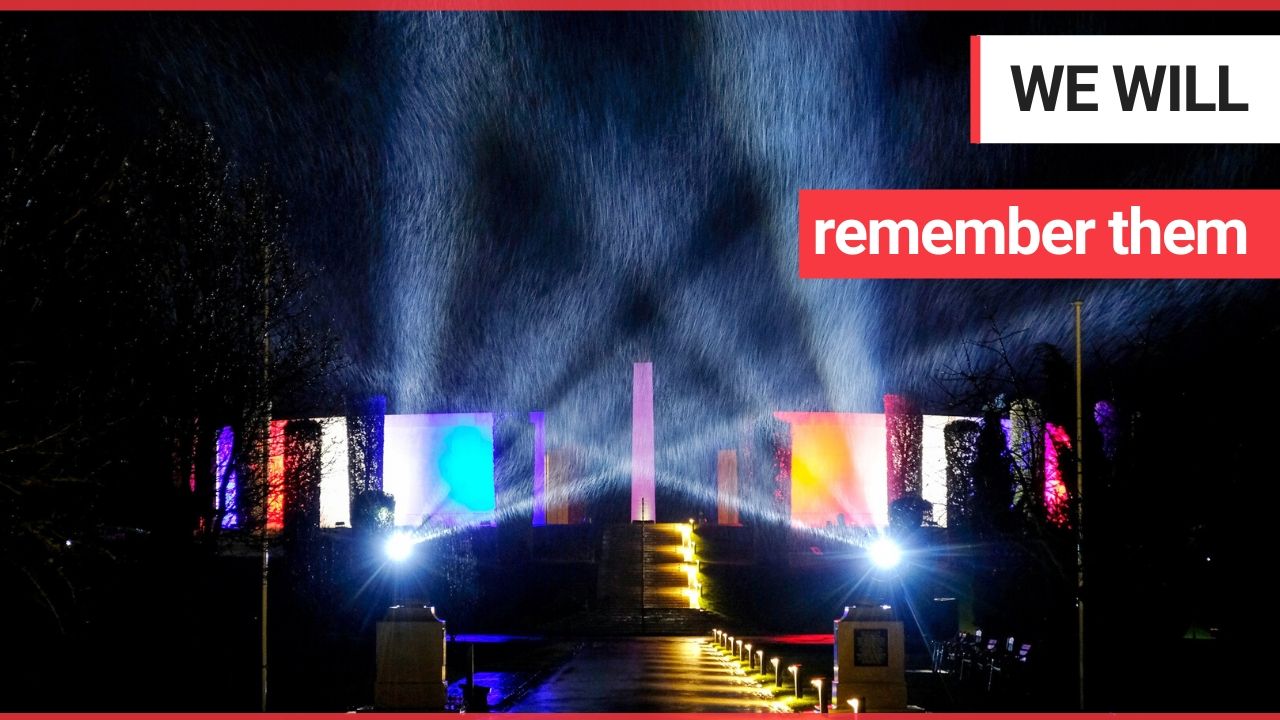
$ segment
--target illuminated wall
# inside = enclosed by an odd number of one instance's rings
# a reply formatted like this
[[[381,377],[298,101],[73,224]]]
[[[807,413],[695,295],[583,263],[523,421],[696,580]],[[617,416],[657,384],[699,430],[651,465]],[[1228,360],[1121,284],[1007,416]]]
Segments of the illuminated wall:
[[[775,416],[791,425],[791,519],[794,524],[811,527],[841,524],[863,527],[883,527],[888,525],[887,438],[885,415],[877,413],[844,413],[782,412]]]
[[[415,527],[423,524],[449,526],[492,522],[496,505],[494,469],[493,415],[488,413],[471,414],[389,415],[385,417],[383,471],[383,490],[395,497],[395,525]]]
[[[530,412],[529,419],[534,428],[533,447],[532,524],[536,526],[547,525],[546,483],[545,416],[543,412]]]
[[[368,458],[369,463],[382,468],[383,489],[396,498],[396,525],[417,526],[429,517],[432,524],[444,526],[493,522],[496,509],[494,419],[492,414],[386,415],[380,458]],[[319,525],[326,528],[351,526],[350,461],[347,417],[313,418],[320,426],[319,457]],[[215,508],[223,512],[222,527],[230,529],[242,526],[238,505],[238,475],[234,465],[235,433],[227,426],[217,433],[213,473],[216,484]],[[288,420],[276,420],[271,422],[268,470],[268,527],[273,530],[283,529],[290,477],[286,465]],[[530,418],[535,424],[535,474],[544,478],[549,466],[542,450],[541,413],[531,413]]]
[[[632,468],[631,521],[651,521],[655,519],[655,464],[653,396],[653,373],[652,362],[638,362],[633,365]]]
[[[268,484],[267,523],[268,530],[281,530],[284,525],[285,493],[285,428],[288,421],[282,420],[274,420],[270,422],[269,433]]]
[[[969,418],[932,415],[926,415],[922,417],[921,444],[921,497],[932,504],[934,523],[941,527],[947,527],[948,481],[947,477],[948,461],[946,450],[945,429],[950,422]]]
[[[585,520],[585,511],[581,490],[578,486],[580,464],[574,449],[561,447],[548,450],[544,457],[545,481],[546,524],[551,525],[573,524]]]
[[[1045,458],[1042,451],[1043,447],[1036,447],[1041,443],[1044,430],[1043,413],[1038,403],[1032,400],[1022,399],[1010,403],[1006,440],[1015,477],[1014,503],[1021,506],[1025,501],[1039,502],[1033,495],[1029,498],[1022,497],[1024,487],[1033,488],[1042,483]]]
[[[347,428],[345,416],[318,419],[322,429],[321,451],[320,526],[328,528],[343,526],[350,527],[350,501]]]
[[[1063,479],[1060,464],[1060,449],[1071,450],[1070,438],[1065,429],[1052,423],[1045,423],[1045,467],[1044,502],[1047,516],[1050,521],[1060,526],[1066,526],[1069,521],[1069,494]]]
[[[215,508],[222,512],[221,526],[228,529],[237,527],[239,523],[237,503],[237,475],[234,465],[234,432],[230,426],[222,428],[218,434],[214,469],[215,485]]]
[[[739,479],[737,450],[719,450],[717,457],[717,525],[739,525]]]
[[[889,503],[905,496],[921,496],[922,449],[921,444],[922,416],[916,412],[911,403],[900,395],[886,394],[883,399],[886,419],[887,485]]]
[[[844,524],[861,527],[883,527],[888,525],[888,506],[891,487],[890,458],[896,449],[886,442],[891,414],[799,412],[778,412],[774,416],[790,425],[790,452],[779,452],[779,476],[785,482],[789,470],[790,516],[793,525],[811,527]],[[1012,404],[1011,417],[1000,420],[1012,468],[1024,478],[1043,483],[1045,512],[1050,521],[1060,525],[1069,524],[1070,498],[1059,459],[1073,447],[1065,428],[1043,422],[1039,406],[1027,400]],[[920,496],[932,505],[935,525],[948,526],[948,503],[964,509],[970,498],[949,498],[947,442],[947,425],[970,418],[930,415],[920,415]],[[1041,441],[1044,455],[1039,457]]]
[[[298,529],[319,527],[319,492],[322,479],[323,461],[321,449],[323,425],[313,420],[294,420],[281,423],[284,428],[284,444],[282,481],[284,493],[281,528],[290,527]]]
[[[1110,460],[1114,460],[1121,432],[1120,423],[1115,405],[1108,400],[1101,400],[1094,405],[1094,419],[1102,441],[1102,448],[1105,456]]]
[[[353,503],[359,494],[374,491],[383,491],[384,468],[382,464],[385,456],[385,430],[386,396],[374,396],[351,403],[346,419],[347,441],[347,459],[351,497]]]

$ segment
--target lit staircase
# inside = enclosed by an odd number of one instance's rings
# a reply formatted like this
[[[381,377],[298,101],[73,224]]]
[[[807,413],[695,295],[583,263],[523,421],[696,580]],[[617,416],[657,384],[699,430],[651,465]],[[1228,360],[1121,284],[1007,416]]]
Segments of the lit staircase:
[[[639,523],[610,526],[604,533],[598,580],[599,611],[589,624],[598,631],[619,634],[700,634],[709,631],[713,618],[700,608],[700,577],[697,570],[696,541],[689,525],[672,523]]]

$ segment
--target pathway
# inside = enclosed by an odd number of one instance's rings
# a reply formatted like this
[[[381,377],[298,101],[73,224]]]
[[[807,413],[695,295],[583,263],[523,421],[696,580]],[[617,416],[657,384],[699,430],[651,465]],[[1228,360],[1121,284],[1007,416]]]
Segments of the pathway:
[[[699,637],[655,637],[590,641],[563,666],[513,705],[511,712],[770,712],[770,701],[722,661],[707,639]]]

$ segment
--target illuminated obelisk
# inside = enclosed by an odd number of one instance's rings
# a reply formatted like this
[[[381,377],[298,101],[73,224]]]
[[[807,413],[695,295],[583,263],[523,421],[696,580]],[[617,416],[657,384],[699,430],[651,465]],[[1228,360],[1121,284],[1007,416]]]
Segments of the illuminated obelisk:
[[[651,362],[636,362],[633,367],[632,464],[631,518],[633,522],[653,521],[655,517],[655,466],[653,394],[653,371]]]

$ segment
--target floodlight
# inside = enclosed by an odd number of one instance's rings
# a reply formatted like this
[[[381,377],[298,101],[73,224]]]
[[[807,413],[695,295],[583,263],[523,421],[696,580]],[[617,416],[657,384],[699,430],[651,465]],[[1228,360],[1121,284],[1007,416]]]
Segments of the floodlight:
[[[388,559],[397,563],[405,561],[412,555],[416,542],[412,536],[406,533],[395,533],[388,538],[384,545],[384,551]]]
[[[880,537],[871,543],[867,548],[868,555],[874,565],[882,569],[890,569],[898,565],[902,558],[902,550],[896,542],[886,537]]]

